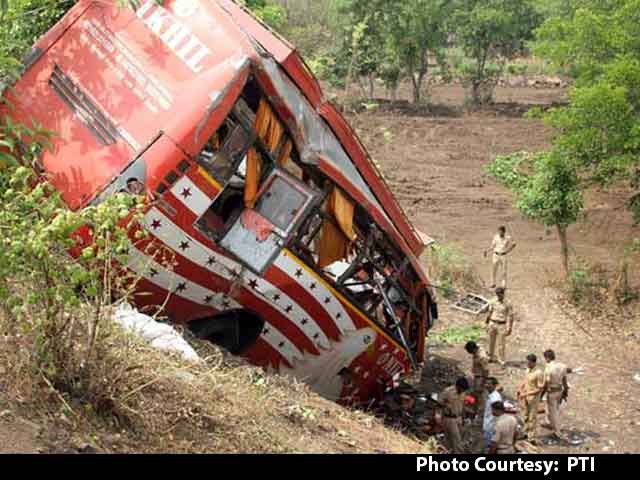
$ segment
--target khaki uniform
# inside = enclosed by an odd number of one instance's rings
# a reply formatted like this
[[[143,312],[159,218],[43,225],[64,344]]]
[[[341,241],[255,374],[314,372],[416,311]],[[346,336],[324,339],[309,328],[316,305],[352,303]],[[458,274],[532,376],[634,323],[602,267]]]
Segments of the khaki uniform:
[[[496,234],[493,239],[491,244],[492,254],[492,284],[498,287],[498,272],[501,272],[501,286],[505,288],[507,287],[507,273],[508,265],[506,252],[510,249],[513,242],[511,237],[507,233],[503,238],[498,234]]]
[[[497,454],[515,454],[514,443],[517,427],[517,419],[512,415],[504,414],[496,418],[495,425],[495,429],[492,438],[492,443],[497,444]]]
[[[486,393],[485,386],[486,380],[489,375],[489,358],[484,349],[478,346],[478,350],[472,355],[472,372],[474,377],[473,382],[473,391],[477,401],[477,412],[483,413],[487,395]]]
[[[563,390],[564,390],[564,380],[567,374],[567,366],[554,360],[548,363],[545,368],[544,375],[544,382],[546,386],[547,398],[547,412],[548,420],[552,430],[556,435],[560,434],[558,422],[559,422],[559,413]]]
[[[496,343],[497,345],[497,358],[501,363],[505,361],[506,341],[507,333],[512,322],[512,318],[513,314],[511,305],[505,301],[501,302],[495,298],[489,305],[488,323],[489,345],[489,356],[492,361],[496,359]]]
[[[443,413],[443,424],[445,436],[445,440],[450,451],[450,453],[457,454],[463,453],[462,437],[460,429],[462,425],[462,417],[464,405],[464,393],[460,394],[457,391],[455,386],[451,386],[442,391],[439,402],[444,406]]]
[[[523,408],[525,425],[525,431],[529,441],[535,441],[537,433],[537,422],[538,408],[541,395],[541,391],[544,384],[544,372],[540,369],[536,367],[527,371],[525,378],[520,390],[520,400]]]

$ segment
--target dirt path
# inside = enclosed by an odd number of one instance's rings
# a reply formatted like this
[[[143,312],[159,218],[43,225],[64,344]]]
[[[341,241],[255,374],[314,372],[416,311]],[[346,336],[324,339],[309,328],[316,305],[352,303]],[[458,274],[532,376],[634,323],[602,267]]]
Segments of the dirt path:
[[[17,453],[38,453],[42,447],[41,442],[37,439],[39,426],[21,418],[17,418],[7,410],[1,410],[0,415],[0,454]]]
[[[439,241],[457,245],[488,284],[490,277],[490,264],[482,255],[498,225],[506,224],[518,244],[510,260],[510,286],[508,297],[518,311],[518,323],[508,345],[508,357],[515,363],[504,372],[497,370],[507,393],[513,395],[523,373],[523,360],[527,353],[534,352],[541,358],[544,349],[553,348],[561,361],[574,368],[583,367],[584,374],[570,376],[571,391],[569,404],[562,410],[562,426],[567,434],[575,433],[586,439],[582,445],[546,445],[545,451],[640,452],[640,384],[632,376],[640,371],[640,350],[637,336],[638,318],[606,318],[609,325],[585,319],[562,304],[554,290],[548,287],[550,278],[557,278],[559,265],[559,247],[554,233],[523,219],[513,208],[510,194],[485,176],[482,169],[496,154],[545,148],[550,134],[539,122],[509,115],[510,107],[502,111],[459,115],[433,116],[384,111],[361,115],[353,119],[361,136],[416,225]],[[624,246],[624,240],[640,236],[640,228],[634,227],[623,207],[625,195],[615,192],[591,194],[585,218],[568,233],[575,253],[580,257],[614,267]],[[551,90],[501,89],[497,100],[540,104],[558,101],[563,92]],[[432,350],[432,355],[447,358],[463,371],[470,368],[469,359],[461,346]],[[472,317],[457,314],[443,306],[439,330],[475,321]],[[434,102],[441,98],[450,105],[460,100],[460,91],[454,87],[434,92]],[[548,433],[541,428],[540,435]]]

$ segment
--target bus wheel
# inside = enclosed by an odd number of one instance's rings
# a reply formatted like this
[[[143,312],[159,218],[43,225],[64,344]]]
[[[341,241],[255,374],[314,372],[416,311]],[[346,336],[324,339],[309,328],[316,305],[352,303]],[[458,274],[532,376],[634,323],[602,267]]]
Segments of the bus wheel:
[[[212,317],[192,321],[188,323],[189,329],[196,337],[207,340],[227,350],[234,355],[241,355],[255,343],[264,327],[264,321],[261,317],[254,313],[246,310],[231,310]]]

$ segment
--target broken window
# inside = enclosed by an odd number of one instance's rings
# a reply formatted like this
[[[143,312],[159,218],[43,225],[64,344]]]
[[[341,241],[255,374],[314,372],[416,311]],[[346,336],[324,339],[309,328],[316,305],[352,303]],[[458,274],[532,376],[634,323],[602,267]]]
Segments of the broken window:
[[[271,179],[256,203],[255,210],[272,223],[277,228],[285,234],[289,233],[302,212],[311,199],[310,195],[294,184],[291,180],[287,180],[283,175],[279,174]]]
[[[252,133],[231,118],[227,118],[223,124],[214,135],[210,138],[201,151],[198,156],[198,163],[218,182],[222,185],[226,184],[236,172],[240,164],[244,159],[248,150],[254,139]]]
[[[302,225],[291,247],[297,255],[322,275],[354,304],[411,351],[419,351],[420,331],[420,320],[424,315],[419,305],[414,302],[411,286],[417,279],[410,269],[406,269],[408,264],[400,252],[375,225],[365,210],[353,203],[342,190],[333,187],[329,192],[324,206],[315,210]],[[331,255],[326,255],[327,246],[322,244],[328,240],[333,242]]]

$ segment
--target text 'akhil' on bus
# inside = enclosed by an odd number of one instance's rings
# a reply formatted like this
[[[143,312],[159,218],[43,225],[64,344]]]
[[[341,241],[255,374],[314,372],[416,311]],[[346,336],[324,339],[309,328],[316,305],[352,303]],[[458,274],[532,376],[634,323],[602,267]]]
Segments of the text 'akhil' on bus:
[[[423,236],[412,227],[358,139],[337,110],[325,100],[319,86],[294,49],[230,0],[179,0],[163,2],[148,0],[135,11],[118,6],[116,1],[80,0],[54,28],[40,38],[26,59],[23,77],[4,94],[12,105],[11,117],[28,122],[33,118],[55,133],[52,152],[43,152],[39,165],[72,209],[81,208],[123,189],[147,193],[152,202],[143,219],[150,238],[132,243],[128,267],[140,275],[138,304],[165,305],[165,313],[174,321],[187,323],[195,333],[262,367],[299,378],[330,399],[357,403],[378,397],[424,360],[424,337],[437,315],[434,296],[418,258],[424,247]],[[149,253],[149,241],[175,253],[175,265],[171,268]]]

